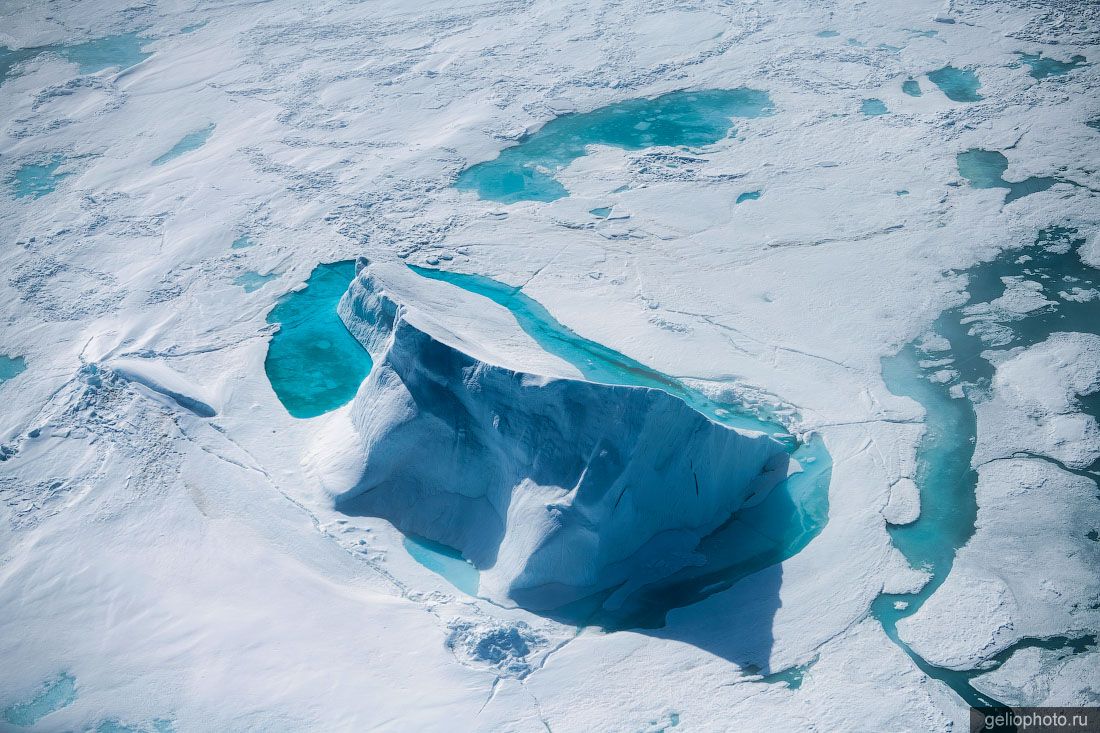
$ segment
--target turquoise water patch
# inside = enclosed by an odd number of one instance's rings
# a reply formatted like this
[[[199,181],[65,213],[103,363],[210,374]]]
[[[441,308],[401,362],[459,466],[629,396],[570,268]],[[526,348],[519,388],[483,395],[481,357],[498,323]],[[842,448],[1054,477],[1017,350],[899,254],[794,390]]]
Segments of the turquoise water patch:
[[[877,116],[886,114],[888,110],[884,102],[874,98],[864,99],[861,105],[861,112],[866,116]]]
[[[459,551],[446,545],[415,535],[405,535],[403,545],[410,556],[420,564],[442,577],[459,590],[470,596],[476,596],[479,585],[479,572],[469,561],[465,560]]]
[[[909,195],[909,191],[904,189],[900,190],[895,191],[895,195],[899,197]]]
[[[1095,130],[1100,131],[1100,117],[1085,121],[1085,125]]]
[[[750,191],[742,193],[736,198],[735,203],[739,204],[746,201],[757,200],[761,197],[761,191],[758,190],[754,191]]]
[[[95,733],[172,733],[176,730],[174,723],[167,719],[155,719],[150,723],[130,724],[124,723],[116,719],[108,719],[100,722],[95,729]]]
[[[901,89],[907,95],[913,97],[918,97],[922,96],[922,91],[918,81],[915,79],[908,79],[902,82]]]
[[[593,216],[599,218],[607,218],[610,214],[612,209],[609,207],[599,207],[597,208],[593,208],[588,212]]]
[[[281,403],[294,418],[315,417],[342,406],[351,400],[373,365],[369,354],[349,332],[337,314],[337,305],[356,273],[353,260],[334,263],[318,265],[308,279],[305,288],[284,295],[268,315],[266,322],[279,325],[269,344],[265,364],[265,370],[270,383]]]
[[[90,74],[109,68],[116,67],[123,70],[137,64],[153,54],[141,51],[142,44],[148,42],[136,33],[130,33],[100,38],[78,44],[59,44],[21,49],[11,49],[0,46],[0,83],[8,77],[14,67],[21,63],[32,59],[43,53],[52,53],[76,64],[81,74]]]
[[[203,21],[190,24],[185,26],[180,29],[180,34],[190,34],[204,27],[208,24],[209,20],[203,20]]]
[[[206,143],[213,133],[216,126],[212,123],[202,129],[194,131],[185,135],[167,152],[152,161],[151,165],[156,166],[161,165],[186,153],[199,148]]]
[[[414,272],[430,279],[443,281],[484,297],[509,309],[519,326],[545,350],[575,366],[587,380],[599,383],[656,388],[678,397],[698,411],[727,426],[770,433],[804,469],[776,486],[759,504],[739,510],[716,531],[702,539],[696,551],[706,559],[703,565],[684,568],[634,591],[613,610],[600,608],[609,592],[603,592],[561,609],[563,619],[606,628],[660,628],[669,609],[691,605],[730,587],[739,580],[762,569],[776,565],[798,553],[822,530],[828,520],[828,490],[832,462],[823,440],[816,436],[802,444],[764,407],[718,401],[613,349],[582,337],[556,320],[542,305],[516,288],[482,276],[410,266]]]
[[[44,683],[41,690],[28,701],[14,704],[4,709],[3,714],[4,720],[14,725],[24,727],[31,726],[44,717],[73,703],[77,699],[76,679],[67,673],[63,673]]]
[[[797,690],[802,686],[805,676],[812,667],[819,660],[819,656],[816,656],[806,663],[763,676],[759,681],[769,684],[782,684],[788,688],[793,690]],[[745,673],[758,674],[751,667],[745,667]]]
[[[973,677],[995,667],[1021,647],[1036,646],[1078,649],[1085,640],[1057,637],[1045,640],[1025,639],[975,670],[952,671],[931,666],[906,646],[897,635],[896,622],[915,613],[949,575],[957,550],[972,537],[978,508],[975,496],[977,473],[971,468],[977,425],[970,396],[983,394],[994,375],[994,366],[981,355],[985,349],[1027,347],[1045,340],[1054,332],[1100,333],[1100,306],[1096,302],[1065,300],[1058,295],[1070,283],[1085,289],[1100,287],[1100,272],[1083,264],[1077,251],[1085,241],[1073,230],[1056,226],[1039,232],[1033,245],[1025,250],[1006,250],[993,260],[968,269],[968,302],[943,312],[932,329],[950,345],[947,351],[923,352],[918,343],[909,344],[897,356],[883,360],[883,376],[891,392],[918,400],[926,411],[926,433],[918,447],[916,481],[920,490],[921,513],[916,523],[888,527],[891,539],[913,567],[930,571],[932,580],[917,594],[883,594],[873,603],[872,613],[881,621],[889,637],[906,651],[924,672],[947,683],[970,705],[998,705],[969,686]],[[990,302],[1006,293],[1006,279],[1023,276],[1042,284],[1044,297],[1058,303],[1002,323],[993,344],[990,333],[973,318],[973,306]],[[930,378],[940,367],[934,363],[950,357],[957,374],[949,383]],[[1100,400],[1080,402],[1085,413],[1100,418]],[[965,397],[956,399],[950,394],[952,386],[962,386]],[[900,601],[907,603],[905,608],[894,607]]]
[[[275,273],[263,274],[253,271],[248,271],[235,278],[233,282],[244,289],[246,293],[251,293],[261,288],[268,282],[277,278],[278,274]]]
[[[957,68],[950,65],[928,73],[927,77],[950,99],[957,102],[977,102],[984,98],[977,91],[981,86],[980,81],[975,71],[965,68]]]
[[[25,359],[21,356],[12,357],[4,355],[0,355],[0,384],[13,378],[23,372],[26,368]]]
[[[1002,177],[1008,166],[1008,158],[999,152],[976,149],[971,149],[957,154],[957,165],[959,174],[968,180],[972,187],[980,189],[995,188],[1003,188],[1008,189],[1004,200],[1005,204],[1028,195],[1049,189],[1060,181],[1053,177],[1029,177],[1019,182],[1009,182]]]
[[[840,35],[838,31],[832,30],[823,30],[816,33],[815,35],[820,38],[829,38],[836,37]]]
[[[1073,55],[1068,63],[1044,56],[1040,54],[1034,54],[1019,53],[1021,62],[1030,67],[1029,73],[1033,78],[1040,80],[1052,76],[1064,75],[1075,69],[1086,65],[1086,57],[1079,55]]]
[[[122,723],[116,720],[104,720],[95,729],[95,733],[147,733],[146,729],[137,727],[133,727]]]
[[[245,233],[236,238],[231,244],[231,249],[245,249],[254,246],[255,242],[251,238],[249,234]]]
[[[64,161],[63,156],[54,156],[44,163],[34,164],[25,164],[16,170],[12,180],[13,195],[17,198],[39,198],[54,191],[60,180],[66,177],[71,173],[57,173],[57,170]]]
[[[81,44],[52,46],[48,48],[78,65],[81,74],[90,74],[115,66],[121,70],[136,65],[153,54],[141,51],[141,46],[147,41],[135,33],[129,33],[95,39]]]
[[[522,201],[552,201],[567,196],[568,192],[554,176],[557,172],[585,154],[589,145],[607,145],[629,150],[637,150],[657,146],[702,146],[716,143],[734,132],[732,118],[753,118],[772,113],[773,106],[767,92],[742,88],[731,90],[679,91],[648,99],[633,99],[599,108],[590,112],[565,115],[552,119],[535,132],[525,136],[515,145],[501,151],[497,158],[471,166],[459,174],[454,184],[457,189],[475,191],[480,198],[506,203]]]
[[[26,48],[22,49],[11,49],[6,47],[0,46],[0,85],[11,73],[13,68],[26,61],[32,59],[40,53],[43,49],[39,47]]]

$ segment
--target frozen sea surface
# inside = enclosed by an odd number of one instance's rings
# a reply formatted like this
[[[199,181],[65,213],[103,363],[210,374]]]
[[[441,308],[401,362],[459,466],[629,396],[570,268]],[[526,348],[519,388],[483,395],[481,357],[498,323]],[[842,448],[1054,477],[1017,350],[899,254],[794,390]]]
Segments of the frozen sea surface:
[[[1086,379],[1096,367],[1098,132],[1100,10],[1094,2],[859,2],[503,3],[140,3],[106,0],[93,3],[7,3],[0,10],[0,227],[4,275],[0,295],[0,375],[27,367],[3,383],[0,416],[0,728],[36,730],[499,730],[965,730],[969,701],[1090,703],[1100,634],[1095,607],[1097,399]],[[342,325],[358,257],[391,275],[409,312],[473,356],[442,381],[476,409],[490,370],[513,370],[533,393],[567,382],[566,395],[651,394],[708,435],[713,421],[765,429],[804,469],[717,528],[674,527],[683,551],[658,541],[647,583],[588,599],[558,614],[517,605],[497,578],[535,578],[534,545],[566,521],[580,539],[542,554],[564,564],[611,520],[626,529],[601,549],[612,565],[641,532],[619,485],[586,506],[569,497],[600,453],[532,419],[512,442],[497,440],[524,402],[501,400],[469,431],[426,370],[412,402]],[[336,505],[334,485],[400,492],[434,466],[459,505],[494,476],[461,470],[479,449],[501,473],[568,454],[570,467],[534,490],[514,482],[484,510],[512,530],[494,558],[413,542],[454,517],[413,501],[425,524],[406,539],[389,514],[353,514]],[[676,471],[673,503],[656,480],[640,518],[664,520],[697,497],[681,440],[662,440],[649,426]],[[418,277],[405,263],[474,276]],[[591,437],[620,426],[593,409]],[[890,113],[865,119],[866,99],[880,99]],[[368,451],[408,435],[401,452]],[[561,401],[555,416],[584,409]]]

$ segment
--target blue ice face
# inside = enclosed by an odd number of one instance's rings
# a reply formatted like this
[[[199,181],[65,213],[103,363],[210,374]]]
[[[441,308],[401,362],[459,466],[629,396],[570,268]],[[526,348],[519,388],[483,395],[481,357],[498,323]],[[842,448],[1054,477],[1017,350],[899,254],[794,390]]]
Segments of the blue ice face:
[[[828,489],[832,465],[829,453],[820,437],[800,444],[777,422],[743,404],[717,400],[602,344],[588,340],[557,321],[547,309],[519,289],[483,276],[410,266],[416,274],[447,282],[506,307],[515,317],[519,326],[545,350],[572,364],[589,381],[607,384],[642,386],[665,391],[682,399],[694,409],[725,425],[771,433],[804,469],[773,488],[760,503],[737,511],[723,527],[701,541],[696,551],[707,560],[703,565],[686,568],[657,583],[643,587],[622,602],[617,611],[596,611],[602,599],[588,599],[594,606],[581,602],[559,612],[561,620],[597,623],[609,628],[639,626],[651,628],[662,625],[669,609],[693,604],[751,574],[772,566],[800,552],[824,527],[828,520]],[[466,562],[451,548],[411,546],[405,543],[412,556],[461,588],[470,570],[458,564]]]
[[[476,191],[480,198],[506,203],[522,201],[552,201],[567,196],[568,192],[555,177],[556,172],[585,154],[588,145],[606,145],[629,150],[637,150],[657,146],[703,146],[713,144],[734,133],[733,117],[752,118],[772,113],[772,102],[765,92],[742,88],[733,90],[679,91],[653,98],[624,101],[585,113],[567,115],[553,119],[512,147],[504,149],[496,159],[477,164],[461,172],[454,185],[459,189]]]

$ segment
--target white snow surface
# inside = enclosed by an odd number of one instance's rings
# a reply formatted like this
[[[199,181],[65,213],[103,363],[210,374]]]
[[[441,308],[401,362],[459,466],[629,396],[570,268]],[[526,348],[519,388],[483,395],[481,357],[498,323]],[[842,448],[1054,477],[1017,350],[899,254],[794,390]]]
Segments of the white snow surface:
[[[867,614],[880,590],[919,587],[921,578],[890,545],[885,516],[899,517],[894,487],[913,476],[922,410],[885,389],[879,364],[961,298],[960,269],[1032,240],[1038,228],[1069,219],[1091,234],[1086,256],[1096,260],[1096,131],[1089,127],[1100,65],[1038,83],[1013,64],[1020,49],[1096,55],[1097,10],[1092,5],[956,2],[855,3],[735,2],[405,2],[103,3],[8,2],[0,11],[0,44],[10,48],[73,43],[138,30],[151,56],[133,67],[86,74],[53,52],[26,61],[0,85],[2,354],[26,357],[27,370],[0,385],[0,660],[0,714],[64,672],[76,678],[76,700],[39,720],[34,731],[90,730],[109,720],[148,730],[159,719],[182,731],[269,730],[730,730],[930,730],[965,725],[966,709],[949,689],[922,674]],[[330,487],[354,485],[364,469],[353,438],[370,423],[367,381],[354,404],[310,421],[289,417],[264,377],[269,308],[320,263],[365,256],[388,267],[445,256],[449,267],[520,285],[569,328],[667,374],[714,389],[752,394],[784,410],[794,431],[818,430],[833,457],[828,526],[802,553],[671,615],[663,630],[598,633],[463,595],[410,558],[390,522],[336,512]],[[599,148],[558,174],[571,196],[551,203],[495,204],[449,186],[455,175],[560,113],[683,88],[764,88],[777,113],[737,123],[737,136],[695,152],[696,162],[675,168],[646,158],[649,152]],[[578,375],[524,336],[503,312],[441,283],[390,275],[387,286],[420,306],[409,320],[484,363],[562,380]],[[1066,611],[1063,586],[1036,585],[1034,618],[1011,608],[1017,583],[961,556],[954,573],[979,572],[986,618],[968,605],[957,638],[937,623],[917,647],[950,665],[982,656],[1016,635],[1097,622]],[[1033,511],[1048,490],[1071,502],[1084,490],[1073,475],[1030,458],[983,465],[981,491],[1001,491],[1051,533],[1042,562],[1061,563],[1079,548],[1060,515]],[[1069,181],[1003,206],[1003,189],[973,189],[957,175],[955,154],[972,146],[1007,151],[1010,178],[1054,173]],[[921,75],[949,63],[978,69],[983,102],[952,103]],[[16,170],[61,155],[57,189],[39,198],[12,196]],[[215,124],[205,145],[156,167],[149,165],[185,135]],[[232,281],[247,270],[280,276],[249,294]],[[800,688],[765,678],[796,665],[806,668]],[[884,100],[891,113],[866,119],[858,107],[869,96]],[[900,82],[919,75],[924,96],[904,96]],[[1019,451],[1049,434],[1023,427]],[[594,224],[587,210],[611,205],[615,217]],[[744,190],[763,190],[760,200],[734,205]],[[255,246],[229,249],[246,232]]]

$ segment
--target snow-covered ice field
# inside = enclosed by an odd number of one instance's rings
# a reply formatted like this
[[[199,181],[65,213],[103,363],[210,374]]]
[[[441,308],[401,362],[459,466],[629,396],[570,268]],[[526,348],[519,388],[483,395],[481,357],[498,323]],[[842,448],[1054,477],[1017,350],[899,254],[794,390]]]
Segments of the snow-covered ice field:
[[[0,2],[0,731],[478,731],[967,730],[969,705],[1100,705],[1100,36],[1100,6],[1086,0],[567,2],[422,1],[125,2]]]

